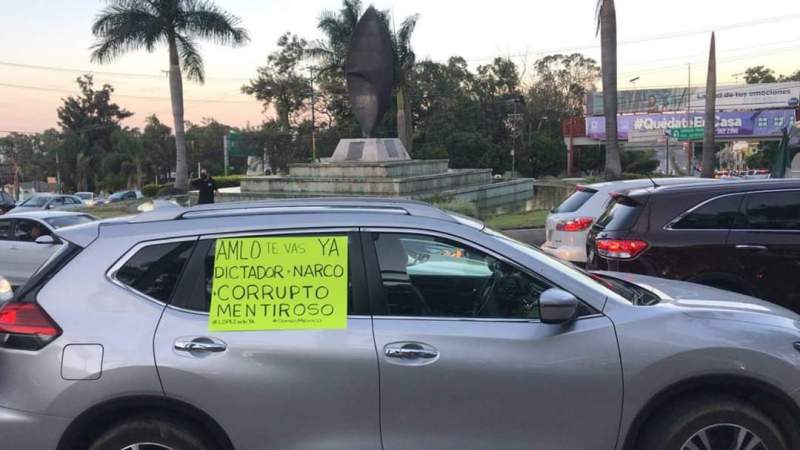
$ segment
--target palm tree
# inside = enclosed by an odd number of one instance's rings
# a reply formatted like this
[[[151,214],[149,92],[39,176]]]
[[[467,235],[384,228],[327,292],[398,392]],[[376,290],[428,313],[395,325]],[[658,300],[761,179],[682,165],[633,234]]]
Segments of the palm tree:
[[[345,63],[352,34],[362,14],[362,5],[361,0],[343,0],[342,8],[336,11],[328,10],[322,12],[317,27],[325,36],[325,40],[318,40],[308,51],[309,56],[320,62],[319,73],[333,77],[340,77],[343,83]]]
[[[416,14],[405,19],[400,28],[392,36],[395,59],[394,67],[395,71],[397,114],[397,134],[409,153],[412,153],[413,139],[413,119],[411,111],[411,100],[409,90],[411,86],[410,80],[416,61],[416,56],[411,46],[411,38],[420,15]]]
[[[701,175],[704,178],[714,178],[716,165],[715,124],[716,90],[716,67],[715,44],[715,35],[712,31],[709,55],[706,94],[705,117],[705,125],[703,145],[703,165]]]
[[[188,190],[188,174],[184,122],[182,65],[188,79],[202,84],[205,79],[203,61],[196,45],[196,39],[205,39],[223,45],[242,45],[249,40],[247,31],[239,25],[241,19],[222,10],[209,1],[197,0],[108,0],[108,6],[100,12],[92,27],[92,32],[97,39],[92,48],[92,61],[105,64],[130,51],[142,49],[153,52],[158,45],[167,45],[169,52],[169,76],[171,100],[175,126],[176,158],[176,170],[175,189]]]
[[[618,110],[617,89],[617,43],[616,16],[614,0],[598,0],[596,8],[597,33],[601,34],[601,59],[604,111],[606,126],[606,157],[605,178],[610,179],[619,179],[622,171],[617,131],[617,114]]]

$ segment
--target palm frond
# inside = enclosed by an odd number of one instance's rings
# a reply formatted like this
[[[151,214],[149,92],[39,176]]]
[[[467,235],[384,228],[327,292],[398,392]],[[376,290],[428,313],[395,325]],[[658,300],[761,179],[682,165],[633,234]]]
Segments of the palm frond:
[[[93,24],[92,33],[97,38],[92,47],[91,59],[96,62],[104,63],[112,60],[128,51],[144,48],[148,51],[153,51],[157,43],[161,41],[165,35],[163,27],[146,2],[139,0],[123,0],[115,2],[100,13]]]
[[[202,1],[184,0],[184,8],[176,24],[176,28],[190,36],[206,39],[218,44],[237,46],[247,43],[250,39],[247,30],[240,26],[241,22],[240,18],[221,9],[209,1]]]
[[[188,79],[201,84],[205,81],[203,60],[194,42],[191,38],[180,35],[176,35],[177,44],[182,66]]]

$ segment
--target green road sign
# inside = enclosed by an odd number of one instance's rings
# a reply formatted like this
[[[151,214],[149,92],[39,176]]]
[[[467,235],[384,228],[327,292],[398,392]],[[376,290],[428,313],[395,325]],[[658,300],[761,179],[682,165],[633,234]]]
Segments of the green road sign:
[[[230,155],[235,156],[243,156],[243,150],[241,147],[241,134],[230,130],[227,137],[228,141],[228,150]]]
[[[670,136],[675,139],[682,141],[701,140],[703,139],[705,130],[703,127],[693,127],[689,128],[680,128],[670,129]]]

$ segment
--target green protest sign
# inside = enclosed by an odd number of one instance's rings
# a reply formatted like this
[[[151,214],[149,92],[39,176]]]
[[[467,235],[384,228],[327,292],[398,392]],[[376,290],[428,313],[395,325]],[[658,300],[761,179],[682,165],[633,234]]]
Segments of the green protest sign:
[[[301,329],[343,329],[347,327],[348,285],[348,238],[344,236],[298,237],[249,237],[217,239],[215,248],[209,329],[215,331],[292,330]]]
[[[675,139],[683,141],[695,140],[699,140],[703,139],[704,135],[704,127],[691,127],[689,128],[675,128],[670,130],[670,136]]]

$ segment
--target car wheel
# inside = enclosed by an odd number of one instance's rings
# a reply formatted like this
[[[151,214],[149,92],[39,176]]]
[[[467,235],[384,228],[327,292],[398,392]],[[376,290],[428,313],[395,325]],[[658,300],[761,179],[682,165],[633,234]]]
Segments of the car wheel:
[[[669,406],[648,423],[643,431],[643,438],[636,447],[640,450],[789,450],[779,429],[771,419],[752,404],[733,398],[708,396],[679,402]]]
[[[212,450],[213,446],[208,441],[202,431],[182,421],[167,417],[157,416],[145,416],[125,420],[112,426],[98,437],[89,448],[89,450]]]

